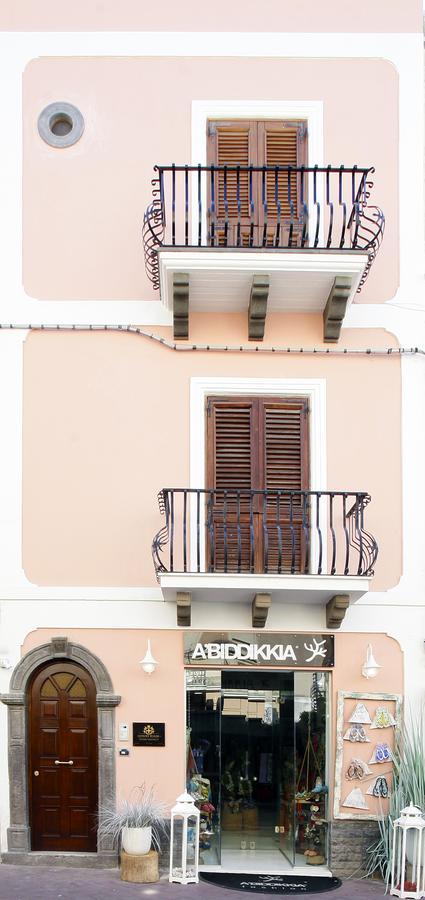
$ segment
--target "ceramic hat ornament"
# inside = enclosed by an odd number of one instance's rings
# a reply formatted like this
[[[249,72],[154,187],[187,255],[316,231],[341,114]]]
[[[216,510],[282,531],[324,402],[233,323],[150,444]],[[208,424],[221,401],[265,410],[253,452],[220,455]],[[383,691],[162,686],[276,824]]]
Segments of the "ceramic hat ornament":
[[[392,727],[396,726],[396,722],[394,718],[386,706],[378,706],[375,711],[375,715],[371,727],[372,729]]]
[[[362,780],[367,775],[372,774],[371,770],[367,764],[367,763],[360,759],[356,758],[352,758],[348,767],[346,774],[346,778],[349,780]]]
[[[391,751],[389,745],[385,742],[376,744],[374,751],[370,760],[369,759],[369,764],[378,764],[385,763],[391,761],[392,757]]]
[[[366,802],[365,798],[360,788],[354,788],[349,794],[341,805],[354,808],[361,809],[369,809]]]
[[[354,742],[370,742],[370,740],[367,736],[362,724],[353,724],[346,732],[343,737],[343,740]]]
[[[387,779],[383,776],[378,776],[375,780],[369,787],[366,793],[373,796],[377,797],[386,798],[388,797],[389,791]]]
[[[371,725],[371,719],[368,711],[366,707],[363,703],[358,703],[355,708],[349,720],[350,723],[365,724]]]

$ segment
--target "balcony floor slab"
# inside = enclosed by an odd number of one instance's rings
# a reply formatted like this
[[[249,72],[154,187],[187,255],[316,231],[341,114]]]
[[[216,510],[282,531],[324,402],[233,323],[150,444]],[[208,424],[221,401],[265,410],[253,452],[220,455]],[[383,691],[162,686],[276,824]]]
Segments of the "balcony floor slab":
[[[173,310],[173,278],[176,273],[186,273],[189,277],[189,311],[216,312],[239,312],[247,310],[254,275],[269,275],[270,285],[267,307],[269,312],[323,312],[335,278],[339,276],[352,279],[347,305],[351,303],[357,291],[362,274],[368,261],[367,253],[359,251],[332,251],[309,249],[297,250],[233,250],[225,248],[207,248],[176,247],[159,250],[160,292],[161,303],[169,310]]]
[[[360,576],[245,574],[211,573],[162,573],[160,577],[160,585],[164,600],[170,602],[177,602],[177,593],[189,591],[193,602],[251,603],[256,593],[269,593],[272,598],[272,603],[277,602],[289,605],[315,605],[323,607],[337,594],[347,594],[350,598],[350,603],[354,603],[370,590],[371,578]]]

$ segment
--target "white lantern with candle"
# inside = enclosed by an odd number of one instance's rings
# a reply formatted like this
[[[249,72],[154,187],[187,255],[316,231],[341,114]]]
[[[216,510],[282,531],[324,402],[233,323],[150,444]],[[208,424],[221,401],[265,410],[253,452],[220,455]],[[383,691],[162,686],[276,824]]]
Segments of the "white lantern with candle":
[[[425,820],[420,809],[411,805],[402,810],[399,818],[395,820],[393,827],[393,853],[392,860],[391,895],[402,898],[408,898],[412,900],[418,900],[425,897],[425,866],[424,862],[425,850]]]
[[[177,798],[176,804],[171,811],[170,846],[170,859],[169,882],[177,882],[182,884],[195,883],[199,882],[198,867],[200,820],[200,813],[195,804],[194,798],[187,792]]]

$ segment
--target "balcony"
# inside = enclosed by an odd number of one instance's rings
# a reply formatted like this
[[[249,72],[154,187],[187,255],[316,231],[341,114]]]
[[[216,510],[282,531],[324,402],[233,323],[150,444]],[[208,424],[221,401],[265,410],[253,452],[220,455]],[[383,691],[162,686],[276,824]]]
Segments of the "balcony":
[[[370,495],[360,492],[274,491],[191,489],[162,489],[158,496],[160,511],[165,517],[165,524],[155,536],[152,547],[154,565],[164,598],[177,603],[177,620],[179,625],[190,625],[191,601],[251,602],[253,627],[264,627],[271,602],[319,604],[326,608],[326,625],[331,628],[339,627],[349,604],[357,600],[368,591],[378,550],[375,538],[365,530],[364,519]]]
[[[144,216],[143,235],[146,271],[163,304],[173,314],[174,338],[189,338],[189,311],[239,312],[247,309],[249,339],[262,340],[268,311],[323,312],[324,341],[338,341],[346,309],[364,283],[380,245],[384,229],[384,215],[378,207],[369,205],[373,168],[266,166],[155,166],[156,176],[153,180],[153,199]]]

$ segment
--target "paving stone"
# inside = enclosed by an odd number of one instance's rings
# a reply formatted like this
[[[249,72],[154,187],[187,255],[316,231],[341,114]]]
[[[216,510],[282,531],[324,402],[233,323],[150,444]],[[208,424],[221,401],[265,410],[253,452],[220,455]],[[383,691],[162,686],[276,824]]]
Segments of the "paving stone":
[[[0,900],[137,900],[198,900],[240,900],[243,893],[215,887],[204,882],[197,885],[182,886],[168,883],[164,875],[157,884],[143,885],[124,883],[120,879],[118,870],[105,870],[46,867],[15,866],[7,864],[0,866]],[[385,896],[385,890],[380,882],[353,879],[345,881],[339,890],[318,894],[318,900],[376,900]],[[267,894],[263,896],[271,897],[276,895]]]

